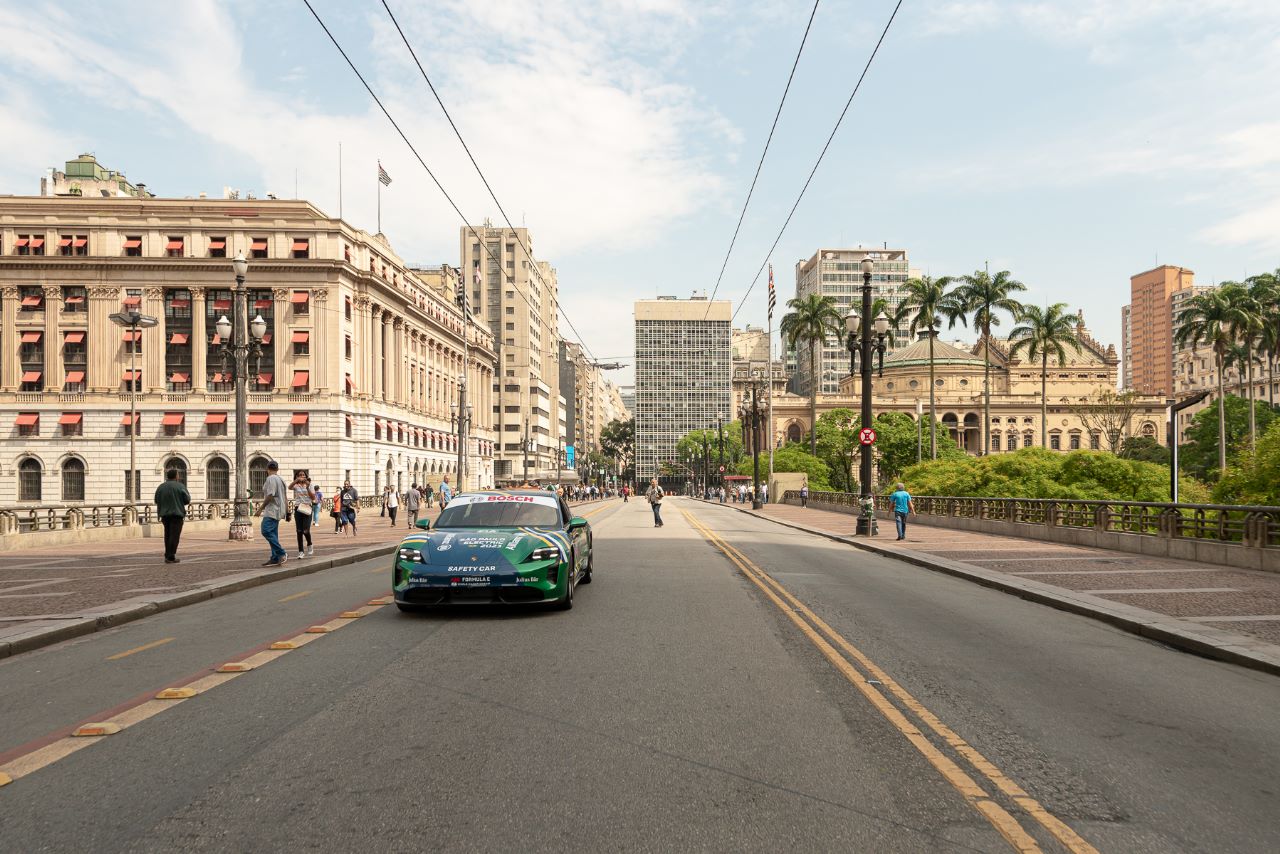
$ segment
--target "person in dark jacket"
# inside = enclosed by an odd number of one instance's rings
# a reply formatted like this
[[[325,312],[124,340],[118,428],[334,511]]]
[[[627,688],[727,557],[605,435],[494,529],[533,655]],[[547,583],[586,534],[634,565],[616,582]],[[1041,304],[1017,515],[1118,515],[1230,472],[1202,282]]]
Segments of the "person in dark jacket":
[[[190,495],[187,489],[178,479],[178,471],[170,468],[166,474],[166,479],[157,489],[154,496],[154,501],[163,526],[165,563],[179,563],[176,553],[179,543],[187,508],[191,501]]]

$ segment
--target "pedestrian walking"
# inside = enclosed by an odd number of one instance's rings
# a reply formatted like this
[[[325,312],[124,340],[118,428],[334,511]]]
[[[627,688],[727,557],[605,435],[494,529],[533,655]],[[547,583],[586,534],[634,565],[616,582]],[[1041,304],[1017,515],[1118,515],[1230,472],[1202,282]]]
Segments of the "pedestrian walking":
[[[385,517],[387,514],[387,500],[388,494],[391,489],[390,485],[385,485],[382,490],[380,504],[380,517]]]
[[[348,479],[344,484],[341,494],[342,500],[342,516],[344,528],[349,527],[351,535],[355,536],[357,532],[356,522],[359,495]]]
[[[438,490],[439,505],[442,510],[445,508],[453,496],[452,488],[449,483],[448,475],[444,475]]]
[[[311,531],[316,503],[316,493],[305,470],[296,470],[290,487],[293,495],[293,511],[298,548],[297,558],[302,559],[313,555],[314,551]]]
[[[807,508],[809,496],[809,488],[806,480],[801,486],[800,493],[801,508]]]
[[[399,496],[396,489],[388,485],[384,497],[384,504],[387,515],[390,520],[390,526],[394,528],[396,524],[396,520],[399,504]]]
[[[653,478],[646,493],[646,499],[650,505],[654,515],[655,527],[663,527],[663,522],[661,516],[661,503],[664,497],[664,493],[656,478]]]
[[[178,479],[178,471],[170,468],[166,473],[166,480],[155,490],[154,501],[163,526],[164,538],[164,558],[166,563],[176,563],[180,562],[176,555],[188,505],[191,501],[190,495],[186,487]]]
[[[330,514],[334,521],[335,526],[334,531],[335,535],[343,533],[345,519],[342,506],[341,487],[335,489],[335,492],[332,501],[332,507]]]
[[[406,523],[406,527],[414,527],[418,521],[419,511],[421,504],[421,497],[418,486],[415,482],[405,496]]]
[[[323,497],[320,487],[316,484],[312,484],[313,494],[313,516],[312,523],[313,527],[318,525],[321,509]]]
[[[267,462],[268,476],[263,484],[262,501],[258,511],[261,517],[260,531],[270,548],[270,558],[262,566],[278,566],[285,564],[287,553],[280,544],[278,536],[279,523],[282,518],[287,520],[289,516],[287,492],[286,485],[278,473],[279,465],[274,459]]]
[[[907,491],[903,482],[896,483],[896,490],[890,495],[893,502],[895,520],[897,531],[897,540],[901,541],[905,539],[906,524],[908,515],[914,512],[913,498]]]
[[[433,489],[430,483],[426,483],[424,486],[424,495],[423,493],[424,501],[424,512],[432,506],[433,502]]]

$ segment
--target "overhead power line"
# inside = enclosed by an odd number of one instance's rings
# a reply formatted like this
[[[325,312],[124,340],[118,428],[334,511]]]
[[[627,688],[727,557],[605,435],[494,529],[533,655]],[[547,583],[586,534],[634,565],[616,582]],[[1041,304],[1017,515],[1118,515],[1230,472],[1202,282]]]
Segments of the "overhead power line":
[[[758,282],[769,260],[777,246],[811,183],[865,78],[904,0],[898,0],[855,85],[804,184],[754,278],[731,318],[731,324],[746,303],[746,300]]]
[[[820,0],[815,0],[804,32],[768,134],[738,220],[704,315],[704,321],[709,312],[711,303],[716,296],[742,225],[772,139],[809,34]]]
[[[509,228],[517,235],[517,241],[532,266],[536,264],[529,246],[518,235],[512,222],[495,193],[487,178],[475,158],[417,55],[386,0],[381,0],[383,5],[414,62],[440,108],[444,114],[462,147]],[[555,307],[578,339],[580,345],[591,355],[590,351],[560,303],[558,297],[554,301]]]
[[[338,41],[309,0],[303,0],[305,5],[376,104],[466,227],[476,239],[478,244],[499,270],[501,270],[501,260],[492,252],[451,196],[425,161],[400,125],[391,114],[385,105]],[[531,310],[537,314],[538,310],[520,289],[515,290]],[[579,342],[586,350],[586,346],[579,338]]]

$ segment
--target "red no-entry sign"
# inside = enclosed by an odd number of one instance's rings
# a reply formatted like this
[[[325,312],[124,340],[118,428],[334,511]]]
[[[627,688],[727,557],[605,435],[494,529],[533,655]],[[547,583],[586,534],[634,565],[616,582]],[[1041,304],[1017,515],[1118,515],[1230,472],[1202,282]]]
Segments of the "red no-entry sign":
[[[726,469],[725,470],[725,466],[721,465],[720,467],[719,465],[719,473],[724,473]]]
[[[875,443],[877,436],[875,430],[869,427],[860,429],[859,440],[862,445],[870,445]]]

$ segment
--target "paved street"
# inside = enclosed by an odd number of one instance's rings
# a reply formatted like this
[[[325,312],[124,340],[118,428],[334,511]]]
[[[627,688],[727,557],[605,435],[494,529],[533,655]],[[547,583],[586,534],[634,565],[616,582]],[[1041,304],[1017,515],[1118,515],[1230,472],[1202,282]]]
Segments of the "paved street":
[[[490,609],[410,616],[386,605],[390,559],[379,558],[236,593],[0,661],[0,771],[15,779],[0,790],[0,849],[19,851],[483,850],[1268,851],[1280,848],[1275,768],[1280,766],[1280,679],[1181,653],[1090,620],[717,506],[673,498],[659,532],[642,501],[584,507],[596,534],[595,583],[580,589],[572,612]],[[115,735],[67,738],[88,721],[119,724]],[[187,700],[151,700],[158,690],[186,684],[198,692]],[[247,662],[248,672],[212,672],[226,662]],[[268,649],[289,638],[298,649]]]

